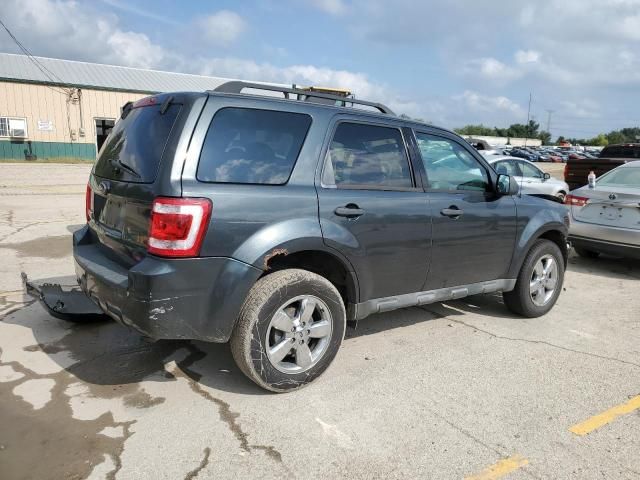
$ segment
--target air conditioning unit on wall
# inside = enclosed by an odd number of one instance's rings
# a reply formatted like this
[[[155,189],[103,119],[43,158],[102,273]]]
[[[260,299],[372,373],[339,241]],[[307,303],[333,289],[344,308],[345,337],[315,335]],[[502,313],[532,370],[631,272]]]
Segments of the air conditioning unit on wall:
[[[9,136],[15,138],[23,138],[27,137],[26,119],[17,118],[9,118]]]

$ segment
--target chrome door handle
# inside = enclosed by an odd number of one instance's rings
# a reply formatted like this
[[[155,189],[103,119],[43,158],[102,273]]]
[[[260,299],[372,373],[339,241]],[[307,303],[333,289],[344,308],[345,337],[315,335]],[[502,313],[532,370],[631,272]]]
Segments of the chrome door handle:
[[[452,206],[448,208],[445,208],[440,211],[441,215],[456,219],[463,215],[463,211],[457,207],[453,206]]]
[[[349,204],[342,207],[337,207],[334,211],[335,215],[350,218],[356,218],[361,216],[365,213],[365,209],[360,209],[357,205],[353,204]]]

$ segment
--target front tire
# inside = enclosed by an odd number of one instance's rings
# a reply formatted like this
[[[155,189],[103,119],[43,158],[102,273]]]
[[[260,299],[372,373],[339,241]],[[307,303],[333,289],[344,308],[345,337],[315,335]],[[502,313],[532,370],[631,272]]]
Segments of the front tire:
[[[287,269],[272,273],[260,279],[251,289],[242,308],[230,341],[232,354],[240,370],[260,387],[275,392],[286,392],[306,386],[322,374],[328,367],[335,357],[344,337],[346,325],[346,313],[343,301],[335,286],[323,277],[305,270]]]
[[[533,318],[544,315],[554,306],[562,288],[564,276],[564,258],[558,246],[550,240],[540,239],[533,244],[522,265],[514,290],[502,293],[505,304],[510,311],[526,317]]]

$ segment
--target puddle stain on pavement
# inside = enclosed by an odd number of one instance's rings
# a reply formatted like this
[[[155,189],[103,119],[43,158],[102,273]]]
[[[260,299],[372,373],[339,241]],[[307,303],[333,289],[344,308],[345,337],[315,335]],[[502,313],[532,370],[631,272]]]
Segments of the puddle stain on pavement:
[[[4,243],[0,244],[0,249],[11,249],[16,251],[18,256],[22,258],[26,257],[53,258],[62,258],[71,254],[72,248],[72,237],[68,233],[67,235],[42,237],[15,243]]]
[[[178,377],[184,378],[193,392],[216,405],[219,417],[239,443],[240,450],[247,453],[259,451],[278,463],[282,463],[282,455],[272,446],[251,444],[248,435],[238,422],[239,413],[233,411],[228,403],[211,395],[199,382],[202,376],[190,368],[208,355],[191,342],[177,341],[160,341],[152,343],[131,332],[123,336],[122,327],[109,322],[101,322],[94,325],[72,324],[62,326],[70,332],[58,340],[37,342],[42,333],[35,327],[24,326],[32,329],[37,343],[21,347],[24,352],[44,352],[55,360],[58,355],[69,357],[75,362],[53,374],[38,374],[28,368],[28,362],[4,360],[0,347],[0,366],[9,366],[24,376],[0,384],[0,403],[3,407],[3,425],[0,429],[0,463],[7,478],[86,478],[96,465],[103,463],[106,456],[111,458],[113,468],[106,478],[113,479],[122,466],[121,459],[126,441],[134,434],[131,430],[136,421],[117,421],[113,411],[98,410],[95,418],[74,418],[74,408],[96,399],[119,399],[124,407],[143,409],[151,408],[165,402],[165,397],[153,397],[140,386],[141,381],[176,382]],[[45,378],[55,380],[50,399],[42,408],[35,410],[31,404],[12,393],[15,387],[28,380]],[[167,370],[166,360],[180,349],[188,351],[186,357],[174,364],[177,368]],[[200,467],[187,474],[187,478],[195,478],[208,463],[211,451],[207,449]],[[124,430],[124,435],[114,437],[99,433],[117,428]],[[5,322],[14,323],[13,315],[7,315]]]
[[[112,480],[121,467],[120,458],[127,440],[133,433],[130,429],[135,421],[117,422],[111,412],[102,413],[95,419],[75,419],[69,390],[80,384],[85,389],[80,401],[83,403],[92,398],[105,399],[121,398],[124,406],[140,409],[149,408],[164,402],[164,397],[152,397],[138,383],[157,372],[162,381],[176,381],[162,374],[164,358],[183,346],[177,343],[162,345],[142,343],[139,337],[133,339],[134,344],[114,351],[108,351],[108,342],[91,335],[92,326],[73,326],[69,329],[83,328],[87,336],[69,334],[56,341],[23,347],[26,352],[42,351],[51,355],[61,352],[69,353],[78,362],[54,374],[37,374],[17,361],[4,361],[0,348],[0,366],[9,366],[24,376],[0,384],[0,402],[3,411],[0,432],[0,460],[4,478],[60,478],[77,479],[86,478],[97,464],[102,463],[106,454],[111,458],[115,467],[106,477]],[[30,379],[52,379],[55,383],[51,391],[51,400],[38,409],[12,392],[15,387]],[[122,428],[123,436],[112,437],[99,433],[108,428]]]

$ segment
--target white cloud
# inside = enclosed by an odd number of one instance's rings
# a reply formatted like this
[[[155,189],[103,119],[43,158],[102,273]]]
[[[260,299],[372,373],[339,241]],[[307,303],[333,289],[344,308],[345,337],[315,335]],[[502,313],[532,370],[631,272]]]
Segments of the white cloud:
[[[493,81],[498,84],[505,84],[521,76],[521,72],[517,69],[507,65],[504,63],[494,58],[488,57],[469,60],[465,65],[464,70],[465,73],[471,76],[480,76]]]
[[[343,1],[344,0],[311,0],[312,5],[321,10],[332,15],[342,15],[347,11],[347,7]]]
[[[16,35],[33,53],[37,55],[116,64],[129,66],[152,67],[157,66],[164,61],[166,54],[163,48],[152,43],[148,36],[142,33],[126,31],[118,27],[118,19],[115,15],[101,14],[89,6],[72,1],[26,0],[4,0],[3,5],[3,19]],[[18,52],[17,48],[7,35],[0,35],[0,50]]]
[[[164,50],[160,47],[153,44],[146,35],[140,33],[128,32],[124,32],[117,30],[107,38],[107,45],[112,48],[111,56],[106,58],[109,61],[120,63],[130,66],[134,66],[144,68],[149,68],[161,64],[165,56]]]
[[[533,50],[518,50],[515,54],[515,59],[518,64],[534,63],[539,61],[541,56],[540,52]]]
[[[564,100],[559,103],[564,111],[574,117],[582,119],[584,118],[589,119],[598,118],[600,115],[600,108],[599,104],[590,99],[582,99],[576,102]]]
[[[225,46],[229,45],[238,39],[247,29],[247,24],[241,16],[234,12],[226,10],[221,10],[204,18],[198,22],[204,36],[211,44]]]
[[[466,90],[460,95],[453,96],[453,100],[461,103],[471,110],[477,112],[489,112],[506,113],[512,116],[522,116],[524,112],[523,108],[517,103],[504,96],[492,96],[484,95],[474,91]]]

